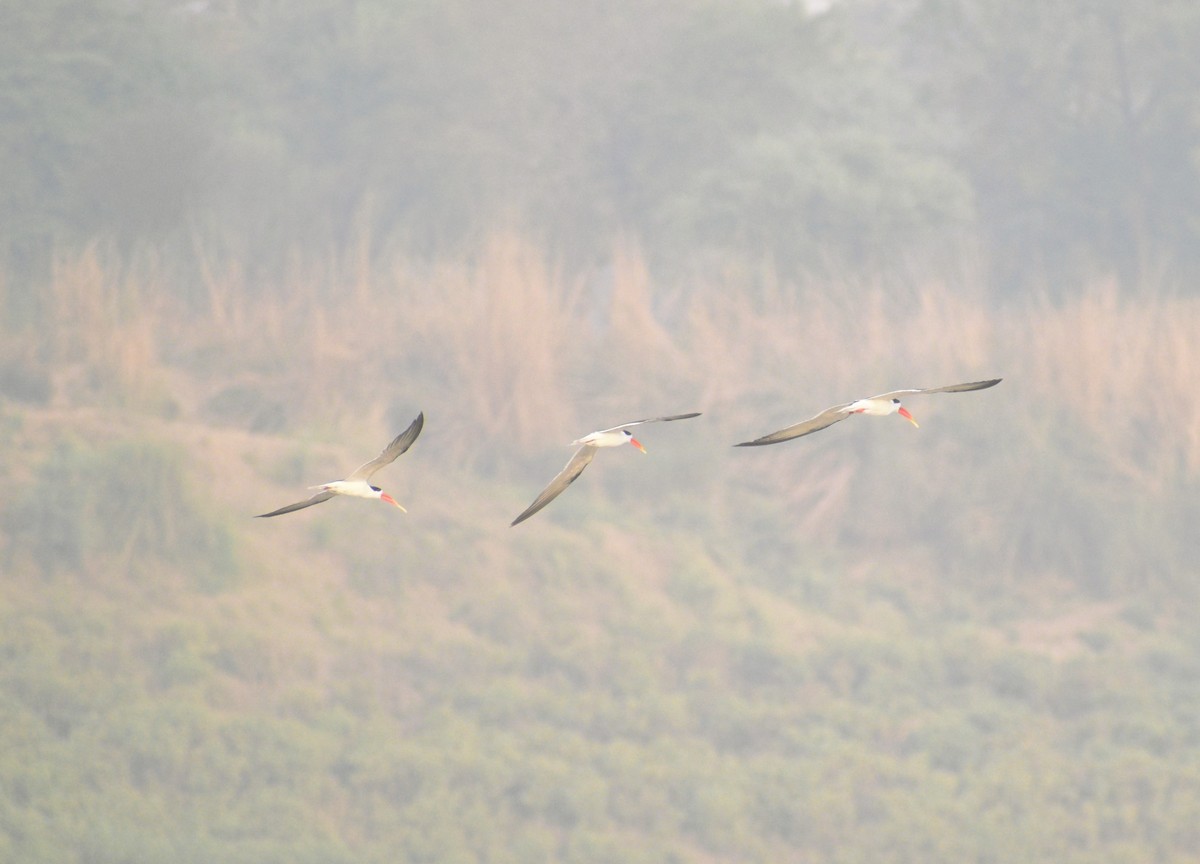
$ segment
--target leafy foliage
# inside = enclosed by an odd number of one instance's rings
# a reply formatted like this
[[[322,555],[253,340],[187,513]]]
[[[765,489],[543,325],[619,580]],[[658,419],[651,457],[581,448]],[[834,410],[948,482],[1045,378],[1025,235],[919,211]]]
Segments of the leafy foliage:
[[[1063,0],[998,5],[974,0],[930,0],[922,5],[910,50],[933,97],[956,117],[961,141],[955,161],[969,175],[998,272],[1009,279],[1025,277],[1031,256],[1052,279],[1102,265],[1119,271],[1128,285],[1160,272],[1165,259],[1194,263],[1196,221],[1193,216],[1200,201],[1200,177],[1194,156],[1198,134],[1200,66],[1190,46],[1200,37],[1200,14],[1187,0],[1159,0],[1135,11],[1119,3],[1091,3]]]
[[[155,238],[186,220],[186,202],[201,180],[201,161],[210,134],[196,103],[208,80],[202,52],[172,25],[178,22],[158,4],[157,10],[111,1],[52,0],[34,5],[6,0],[0,6],[3,48],[0,52],[0,100],[6,120],[0,133],[0,163],[8,180],[0,194],[0,231],[6,239],[3,254],[12,272],[45,272],[57,242],[86,239],[99,232],[114,232],[127,239]],[[192,103],[188,111],[177,106]]]
[[[1129,651],[1094,649],[1061,664],[1013,645],[995,646],[967,627],[940,628],[915,613],[873,632],[851,632],[806,649],[760,621],[794,613],[819,622],[829,612],[766,594],[723,619],[654,610],[630,582],[617,578],[603,596],[613,623],[585,639],[549,638],[561,616],[586,626],[568,587],[523,598],[534,604],[531,626],[501,636],[440,634],[430,642],[359,625],[359,640],[309,633],[296,642],[276,632],[272,652],[308,645],[337,667],[373,641],[375,659],[337,683],[310,666],[255,673],[253,691],[230,703],[242,674],[219,661],[240,633],[214,617],[189,615],[189,624],[153,624],[154,619],[183,617],[187,594],[164,598],[148,616],[94,603],[79,625],[28,605],[5,621],[0,676],[5,693],[6,817],[0,824],[7,848],[24,861],[164,855],[245,860],[384,861],[401,851],[407,860],[519,861],[532,854],[563,861],[603,861],[632,848],[633,860],[774,860],[792,854],[851,861],[954,857],[966,860],[1123,860],[1136,849],[1157,848],[1167,860],[1186,860],[1200,788],[1189,753],[1197,694],[1187,642],[1158,636]],[[384,657],[388,667],[370,687],[409,694],[392,704],[348,699],[347,683],[365,684]],[[194,671],[141,684],[163,649]],[[723,606],[744,590],[724,576],[714,588]],[[838,589],[837,600],[878,590],[869,583]],[[395,614],[405,615],[395,598],[375,597]],[[117,630],[131,651],[110,652]],[[656,633],[629,627],[653,617]],[[465,589],[485,591],[492,572]],[[90,669],[97,673],[82,691],[78,676]]]
[[[211,515],[196,503],[186,478],[182,457],[177,449],[152,442],[121,442],[98,451],[64,440],[40,468],[28,494],[19,499],[5,514],[5,526],[12,539],[8,552],[11,563],[27,566],[35,563],[45,574],[101,569],[106,565],[148,577],[156,572],[164,559],[188,561],[183,569],[206,587],[216,590],[235,578],[239,568],[232,533],[219,517]]]
[[[14,274],[44,273],[57,243],[80,244],[100,234],[187,251],[202,237],[207,253],[259,272],[276,272],[300,252],[365,242],[372,256],[398,248],[435,256],[461,254],[499,226],[537,238],[574,265],[606,256],[615,237],[636,236],[659,273],[770,256],[783,274],[880,266],[904,256],[941,260],[946,247],[967,248],[977,236],[1005,286],[1116,268],[1129,285],[1140,276],[1191,272],[1195,261],[1197,69],[1191,49],[1200,22],[1188,2],[1161,0],[1137,11],[1065,0],[1006,7],[966,0],[906,6],[851,0],[813,17],[798,4],[672,0],[648,9],[627,0],[592,9],[524,0],[495,8],[467,0],[440,3],[320,0],[283,4],[134,4],[62,0],[32,5],[6,0],[0,95],[8,109],[0,157],[13,181],[0,190],[0,217]],[[187,289],[205,277],[201,259],[177,283]]]
[[[414,481],[408,517],[330,504],[317,521],[231,521],[250,495],[305,482],[328,458],[319,436],[276,436],[209,422],[210,403],[169,421],[77,391],[70,438],[56,406],[13,406],[1,469],[13,488],[3,518],[7,588],[0,609],[1,850],[22,861],[143,859],[261,861],[682,861],[1128,861],[1150,848],[1163,861],[1188,861],[1197,841],[1197,633],[1180,600],[1194,597],[1194,441],[1178,398],[1151,435],[1140,416],[1115,421],[1094,390],[1132,401],[1150,378],[1166,394],[1189,390],[1196,305],[1176,298],[1132,307],[1110,292],[990,315],[936,285],[909,293],[858,286],[855,304],[768,281],[737,298],[719,286],[675,302],[675,324],[660,322],[646,270],[627,259],[606,326],[588,329],[595,312],[525,247],[499,244],[475,263],[447,264],[437,299],[410,303],[395,320],[376,292],[412,291],[399,277],[329,285],[291,306],[251,305],[234,285],[223,308],[176,323],[169,304],[149,303],[150,332],[187,334],[147,358],[177,357],[165,378],[222,394],[235,374],[208,359],[249,333],[272,333],[276,313],[315,330],[341,313],[397,335],[396,348],[243,340],[263,357],[260,390],[294,404],[359,405],[354,435],[394,408],[370,398],[386,370],[405,369],[413,392],[437,392],[429,429],[403,469]],[[756,415],[794,382],[808,350],[826,351],[863,329],[881,337],[855,347],[864,369],[925,334],[939,334],[914,360],[936,381],[981,349],[1015,372],[1002,388],[1004,425],[962,403],[899,460],[892,427],[866,422],[752,461],[732,462],[727,445],[746,417],[723,392],[762,368],[744,403]],[[598,390],[598,404],[617,411],[630,391],[676,398],[699,378],[719,405],[683,446],[659,448],[635,475],[615,461],[522,533],[506,529],[506,511],[545,468],[494,446],[571,366],[584,381],[599,373],[580,358],[613,357],[612,345],[654,367],[610,392]],[[451,338],[472,285],[514,286],[511,307],[495,299],[461,343]],[[21,347],[49,357],[54,382],[81,360],[24,338]],[[530,348],[528,336],[550,321],[575,337]],[[423,330],[446,359],[431,367],[409,345]],[[530,385],[508,375],[510,354],[543,368]],[[1018,331],[1020,355],[990,346]],[[559,425],[576,424],[579,405],[565,403]],[[100,316],[95,340],[124,325]],[[441,388],[448,367],[461,386]]]
[[[1192,861],[1200,844],[1200,639],[1195,624],[1200,414],[1194,397],[1200,306],[1148,279],[1134,297],[1100,278],[1089,289],[994,302],[987,261],[1013,261],[1016,282],[1045,273],[1135,271],[1159,255],[1187,264],[1193,220],[1194,13],[1166,0],[1144,10],[844,1],[819,18],[780,3],[559,4],[318,0],[195,4],[0,0],[0,131],[3,335],[0,363],[0,561],[0,861],[365,862]],[[868,421],[760,453],[730,452],[729,443],[863,391],[947,383],[969,374],[1007,379],[978,398],[920,407],[921,432]],[[551,444],[643,411],[704,410],[693,428],[656,430],[649,461],[610,460],[518,532],[506,523],[565,456]],[[411,508],[407,516],[341,500],[281,521],[248,518],[303,484],[337,476],[418,409],[428,411],[428,432],[383,482]],[[952,237],[943,284],[915,259]],[[980,261],[962,259],[958,231],[987,237]]]

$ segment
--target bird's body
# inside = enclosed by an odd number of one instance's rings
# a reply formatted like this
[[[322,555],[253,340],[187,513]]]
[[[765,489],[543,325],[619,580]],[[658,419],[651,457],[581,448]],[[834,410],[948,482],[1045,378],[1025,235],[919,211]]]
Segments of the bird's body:
[[[887,416],[891,414],[899,414],[915,426],[919,425],[908,410],[901,403],[900,397],[923,394],[963,392],[985,389],[1000,383],[1001,378],[953,385],[935,388],[898,390],[830,407],[809,419],[753,440],[740,443],[733,446],[760,446],[789,440],[819,431],[845,419],[853,414],[864,414],[870,416]]]
[[[645,452],[641,444],[634,439],[631,432],[623,428],[619,428],[593,432],[572,442],[572,446],[608,447],[622,446],[627,443]]]
[[[422,411],[407,429],[386,446],[376,458],[362,465],[344,479],[310,487],[319,491],[308,499],[288,505],[268,513],[260,514],[259,518],[266,518],[292,512],[321,503],[337,496],[344,496],[380,500],[404,511],[403,507],[391,496],[369,482],[370,477],[409,449],[422,430],[424,420]]]
[[[887,416],[893,413],[899,413],[911,422],[915,423],[911,416],[901,404],[898,399],[891,399],[876,397],[871,397],[858,400],[841,409],[845,414],[858,413],[873,416]]]
[[[699,413],[686,414],[640,420],[593,432],[572,442],[578,449],[564,468],[537,497],[510,525],[514,526],[528,518],[546,506],[572,483],[590,463],[600,448],[615,447],[628,444],[645,453],[645,447],[635,439],[627,427],[656,422],[665,422],[696,417]]]
[[[370,499],[382,499],[385,495],[379,487],[374,486],[363,480],[337,480],[323,485],[308,487],[312,489],[317,489],[331,492],[336,495],[342,495]]]

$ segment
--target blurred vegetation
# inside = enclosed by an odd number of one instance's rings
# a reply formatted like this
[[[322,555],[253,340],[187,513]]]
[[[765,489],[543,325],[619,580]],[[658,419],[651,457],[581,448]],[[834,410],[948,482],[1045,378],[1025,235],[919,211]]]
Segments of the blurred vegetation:
[[[682,296],[626,249],[604,300],[520,238],[503,234],[473,258],[436,264],[438,292],[423,292],[428,272],[400,257],[378,275],[332,261],[292,296],[259,301],[237,277],[224,277],[204,315],[175,304],[160,279],[118,282],[92,249],[55,276],[141,298],[134,317],[62,303],[46,332],[9,331],[14,356],[43,356],[50,393],[5,401],[1,473],[11,491],[0,513],[6,581],[0,604],[1,850],[13,860],[448,861],[1072,861],[1191,860],[1200,805],[1200,635],[1195,624],[1200,415],[1191,399],[1200,304],[1171,296],[1125,300],[1109,283],[1068,301],[1041,300],[997,312],[946,285],[896,281],[829,292],[763,277],[737,291],[719,278]],[[993,391],[914,404],[923,428],[866,421],[750,455],[728,444],[852,392],[897,363],[931,384],[1000,371],[1007,380]],[[506,525],[566,456],[552,445],[636,406],[705,409],[691,428],[650,430],[648,461],[605,460],[536,520],[511,530]],[[420,405],[428,413],[427,433],[380,481],[410,507],[407,516],[341,500],[284,521],[248,518],[351,465]],[[134,374],[79,375],[133,319],[146,335]],[[120,395],[157,380],[179,409]],[[321,339],[367,319],[386,340]],[[79,285],[49,284],[48,294],[78,297]],[[264,427],[254,406],[284,405]]]
[[[200,504],[189,483],[182,455],[175,447],[152,442],[122,441],[97,450],[68,440],[58,443],[35,473],[28,487],[4,512],[4,527],[9,537],[8,564],[15,569],[39,568],[44,574],[115,571],[140,579],[153,579],[166,561],[196,580],[194,585],[210,589],[226,587],[239,571],[234,536],[223,517]]]
[[[1181,0],[1124,10],[1075,3],[843,2],[817,17],[792,4],[691,0],[603,5],[354,0],[0,3],[0,255],[0,726],[0,862],[365,862],[1191,862],[1200,843],[1200,631],[1196,626],[1200,509],[1200,302],[1194,292],[1198,16]],[[852,420],[811,439],[750,452],[729,446],[854,395],[994,376],[1006,379],[992,391],[913,402],[921,426]],[[703,418],[647,430],[647,456],[611,453],[534,521],[506,526],[568,457],[566,441],[621,419],[691,409]],[[346,472],[420,411],[429,420],[420,441],[379,480],[410,512],[338,500],[276,521],[249,518]]]
[[[997,644],[973,624],[946,625],[920,611],[874,617],[869,627],[837,625],[830,607],[765,593],[749,599],[734,574],[715,570],[707,591],[720,615],[652,600],[639,583],[649,572],[615,572],[595,546],[575,539],[567,552],[596,570],[607,586],[590,590],[591,615],[569,585],[532,592],[511,573],[471,571],[466,552],[444,553],[439,566],[466,573],[466,585],[436,590],[444,603],[464,607],[442,626],[418,625],[402,597],[371,592],[378,615],[340,613],[338,632],[324,634],[273,614],[240,621],[194,609],[187,591],[158,592],[154,603],[120,608],[97,590],[65,594],[78,608],[53,610],[31,593],[7,594],[0,640],[5,779],[0,836],[12,860],[451,861],[773,861],[799,856],[828,861],[1127,861],[1152,851],[1156,860],[1187,861],[1193,854],[1200,779],[1195,755],[1197,676],[1195,633],[1184,630],[1080,647],[1060,662],[1015,644]],[[861,580],[831,587],[832,606],[850,609],[891,585]],[[807,620],[830,633],[815,644],[788,636],[792,619]],[[688,539],[665,534],[655,552],[670,560],[672,544]]]
[[[637,236],[659,273],[771,258],[785,276],[941,258],[947,247],[979,248],[1001,287],[1078,282],[1115,269],[1128,285],[1150,277],[1195,282],[1200,176],[1195,157],[1200,131],[1199,15],[1188,0],[1157,0],[1136,10],[1064,0],[997,5],[975,0],[926,0],[909,4],[847,0],[814,17],[799,3],[668,0],[649,11],[633,0],[591,9],[525,0],[493,8],[471,0],[296,0],[290,3],[87,0],[0,1],[0,103],[6,119],[0,138],[0,232],[10,275],[44,275],[55,249],[110,235],[129,248],[159,244],[185,262],[200,239],[205,253],[181,266],[176,290],[200,292],[206,258],[236,262],[256,275],[276,271],[300,250],[342,248],[362,237],[375,255],[402,249],[418,255],[452,256],[477,247],[480,236],[501,226],[535,238],[574,267],[606,258],[615,237]],[[10,313],[22,312],[22,295],[9,293]]]

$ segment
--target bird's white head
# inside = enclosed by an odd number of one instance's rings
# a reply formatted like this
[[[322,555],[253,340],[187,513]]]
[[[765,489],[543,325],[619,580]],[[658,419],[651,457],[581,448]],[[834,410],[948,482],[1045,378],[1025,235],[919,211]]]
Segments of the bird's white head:
[[[627,438],[630,444],[642,452],[646,453],[644,446],[635,438],[629,430],[623,430],[624,434]]]

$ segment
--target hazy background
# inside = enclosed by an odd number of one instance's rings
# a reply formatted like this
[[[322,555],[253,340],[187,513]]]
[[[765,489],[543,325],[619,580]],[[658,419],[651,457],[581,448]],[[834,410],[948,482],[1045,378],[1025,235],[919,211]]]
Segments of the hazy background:
[[[1200,406],[1200,7],[1190,2],[837,2],[821,14],[782,2],[511,2],[0,0],[0,614],[0,862],[158,862],[1192,862],[1200,845]],[[817,436],[758,450],[730,447],[860,395],[1003,376],[991,391],[912,399],[919,431],[898,418],[852,419]],[[423,410],[427,426],[411,451],[375,479],[410,511],[341,500],[272,521],[252,520],[367,460]],[[702,418],[644,429],[647,453],[604,451],[576,484],[527,524],[507,526],[570,457],[572,438],[625,420],[692,410]]]

